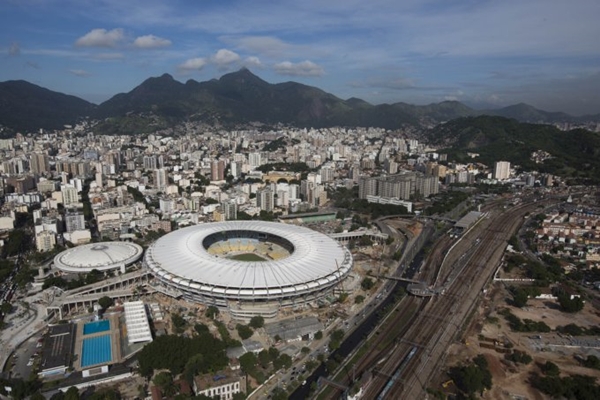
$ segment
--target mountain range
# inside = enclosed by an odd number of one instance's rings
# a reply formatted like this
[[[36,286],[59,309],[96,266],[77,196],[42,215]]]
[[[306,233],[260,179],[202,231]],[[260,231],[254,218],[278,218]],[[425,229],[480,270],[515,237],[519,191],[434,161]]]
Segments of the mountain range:
[[[0,125],[15,131],[30,131],[40,129],[57,129],[87,117],[102,121],[95,129],[99,133],[123,133],[142,132],[173,125],[186,120],[201,121],[208,124],[233,125],[254,122],[269,124],[282,123],[302,127],[353,126],[375,126],[392,130],[404,126],[431,126],[461,117],[484,115],[502,116],[524,122],[540,123],[600,121],[600,115],[584,117],[574,117],[567,114],[547,112],[523,103],[495,110],[476,110],[456,101],[449,101],[421,106],[401,103],[373,105],[359,98],[341,99],[318,88],[294,82],[272,84],[263,80],[244,67],[239,71],[223,75],[220,79],[198,82],[193,79],[181,84],[168,74],[146,80],[128,93],[121,93],[98,105],[93,104],[79,98],[52,91],[24,81],[8,81],[0,83]]]

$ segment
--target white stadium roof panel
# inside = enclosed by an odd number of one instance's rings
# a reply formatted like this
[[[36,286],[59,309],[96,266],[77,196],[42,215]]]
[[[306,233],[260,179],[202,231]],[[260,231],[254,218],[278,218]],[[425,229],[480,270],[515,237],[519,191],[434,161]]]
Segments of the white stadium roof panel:
[[[203,296],[220,295],[234,299],[254,295],[259,297],[274,294],[275,297],[300,291],[320,290],[320,285],[331,285],[349,273],[352,265],[350,252],[339,243],[325,235],[307,228],[278,223],[258,221],[228,221],[224,222],[202,224],[177,230],[159,239],[146,253],[145,264],[164,282],[168,280],[182,290],[188,289]],[[246,236],[258,235],[258,240],[275,243],[277,239],[292,249],[288,256],[277,260],[257,261],[242,261],[210,254],[205,247],[205,241],[210,245],[222,241],[242,239]]]
[[[95,269],[102,271],[120,268],[124,265],[128,265],[133,263],[140,259],[143,253],[142,247],[134,243],[126,242],[100,242],[74,247],[66,250],[57,255],[54,259],[54,263],[57,268],[66,272],[74,272],[78,273],[89,272]]]

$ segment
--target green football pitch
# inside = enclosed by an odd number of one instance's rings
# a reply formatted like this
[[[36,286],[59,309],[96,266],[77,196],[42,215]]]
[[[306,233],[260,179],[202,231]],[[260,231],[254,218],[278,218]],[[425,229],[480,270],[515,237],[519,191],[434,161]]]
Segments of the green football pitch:
[[[242,253],[244,254],[239,254],[228,257],[231,259],[243,261],[266,261],[264,258],[256,254],[252,253]]]

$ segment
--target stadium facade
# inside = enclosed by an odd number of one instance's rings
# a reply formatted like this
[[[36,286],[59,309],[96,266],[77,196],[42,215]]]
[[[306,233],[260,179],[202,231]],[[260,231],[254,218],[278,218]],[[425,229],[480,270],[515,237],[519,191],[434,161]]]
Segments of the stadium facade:
[[[293,307],[315,301],[332,294],[334,290],[351,271],[353,263],[352,256],[347,248],[326,235],[307,228],[279,223],[256,221],[228,221],[196,225],[175,231],[162,237],[147,250],[144,259],[144,266],[150,270],[155,279],[154,285],[165,288],[165,293],[174,293],[190,301],[227,309],[235,318],[248,318],[255,315],[261,315],[267,318],[275,317],[281,307]]]

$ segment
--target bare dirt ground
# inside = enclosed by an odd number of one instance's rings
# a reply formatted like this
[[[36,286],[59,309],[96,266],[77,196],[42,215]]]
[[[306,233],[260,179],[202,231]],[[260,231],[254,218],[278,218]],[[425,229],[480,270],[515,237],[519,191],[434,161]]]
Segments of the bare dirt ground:
[[[545,400],[552,398],[531,387],[528,382],[532,373],[541,374],[540,366],[549,360],[559,366],[562,376],[577,374],[595,376],[600,383],[600,371],[582,367],[575,357],[593,354],[600,356],[600,349],[596,349],[574,346],[570,338],[558,336],[555,332],[540,335],[539,340],[536,333],[524,333],[512,332],[502,315],[498,315],[496,311],[501,308],[507,308],[519,318],[544,322],[553,329],[572,323],[584,327],[600,325],[600,318],[593,306],[587,304],[581,312],[574,314],[567,314],[560,311],[554,300],[529,300],[527,308],[521,309],[509,306],[506,301],[509,296],[504,286],[496,283],[491,287],[465,332],[461,341],[454,344],[449,348],[444,369],[436,381],[432,382],[432,387],[448,393],[452,392],[452,384],[443,389],[441,384],[449,379],[445,373],[451,366],[466,362],[479,354],[484,354],[488,362],[493,378],[493,388],[485,393],[482,398],[491,400],[518,399]],[[493,349],[482,347],[494,340],[503,343],[509,343],[516,350],[524,351],[534,359],[529,365],[515,364],[504,359],[504,355]],[[577,338],[586,344],[594,345],[597,338]],[[558,344],[550,350],[541,350],[542,346],[535,346],[540,344]],[[491,341],[482,340],[483,336]]]

